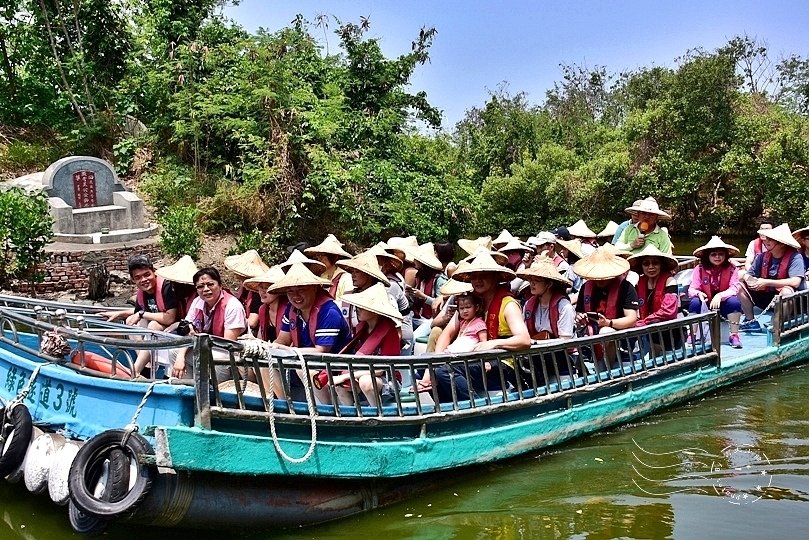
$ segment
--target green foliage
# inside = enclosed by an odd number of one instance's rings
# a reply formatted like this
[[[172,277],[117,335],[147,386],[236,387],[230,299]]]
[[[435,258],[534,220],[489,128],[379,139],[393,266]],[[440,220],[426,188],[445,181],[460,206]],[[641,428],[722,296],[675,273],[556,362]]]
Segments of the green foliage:
[[[176,258],[185,255],[189,255],[194,258],[198,255],[202,242],[202,235],[198,224],[199,212],[197,206],[173,206],[157,219],[162,227],[159,239],[160,247],[166,254]]]
[[[53,220],[49,212],[47,198],[44,193],[28,194],[18,187],[0,193],[0,255],[0,286],[8,287],[12,280],[24,280],[30,283],[42,281],[43,275],[36,267],[47,258],[42,248],[51,240]]]
[[[9,171],[14,173],[39,171],[43,170],[53,162],[59,159],[61,150],[59,146],[50,146],[42,144],[42,142],[30,142],[23,140],[14,140],[5,145],[0,145],[0,171]]]
[[[228,255],[240,254],[252,249],[257,251],[264,261],[273,264],[282,262],[284,258],[284,252],[283,247],[279,245],[277,235],[266,233],[256,228],[251,231],[240,234],[237,238],[235,243],[229,250]]]
[[[193,174],[189,166],[171,160],[167,160],[158,164],[156,168],[145,175],[140,187],[147,200],[154,208],[158,217],[162,216],[173,207],[194,204],[203,187],[202,183],[195,181]]]

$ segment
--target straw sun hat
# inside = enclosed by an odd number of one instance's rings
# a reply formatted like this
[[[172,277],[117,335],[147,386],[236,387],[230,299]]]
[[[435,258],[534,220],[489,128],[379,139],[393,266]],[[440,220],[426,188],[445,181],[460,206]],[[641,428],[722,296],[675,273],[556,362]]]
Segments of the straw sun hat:
[[[376,253],[366,251],[350,259],[339,260],[335,265],[346,270],[355,270],[364,273],[377,281],[382,283],[387,287],[390,283],[388,279],[381,270],[379,266]]]
[[[439,291],[442,296],[452,296],[472,292],[474,287],[469,283],[456,280],[451,278],[442,285]],[[469,263],[461,263],[462,265]]]
[[[244,281],[244,287],[252,291],[257,292],[259,283],[260,284],[272,285],[283,279],[285,274],[280,265],[274,265],[265,273],[259,276],[253,278],[249,278]]]
[[[289,288],[307,286],[321,286],[325,287],[330,285],[330,281],[319,277],[314,274],[301,263],[295,263],[290,268],[284,277],[269,287],[268,292],[275,294],[288,292]]]
[[[492,239],[492,244],[495,248],[506,244],[510,242],[516,238],[506,229],[503,229],[497,237],[493,241]]]
[[[805,237],[805,236],[809,235],[809,227],[804,227],[792,232],[792,235],[795,240],[799,241],[801,237]]]
[[[390,319],[397,323],[403,321],[403,316],[392,304],[385,288],[381,283],[377,283],[361,292],[345,294],[341,300],[346,303]]]
[[[643,212],[657,215],[660,219],[670,220],[671,216],[666,212],[661,210],[655,198],[651,197],[647,197],[646,199],[641,200],[639,205],[637,207],[633,205],[632,207],[626,209],[627,212]]]
[[[590,229],[583,220],[579,220],[573,225],[567,228],[569,234],[574,237],[585,238],[594,238],[598,235]]]
[[[579,276],[586,279],[601,280],[611,279],[619,276],[630,270],[630,264],[624,259],[617,255],[614,247],[610,244],[606,244],[598,248],[591,254],[582,258],[573,265],[573,271]]]
[[[515,236],[504,245],[499,248],[499,252],[516,251],[520,251],[524,252],[528,251],[532,252],[534,251],[533,247],[529,246],[528,244],[524,243],[517,238]]]
[[[737,255],[740,253],[739,249],[732,245],[726,243],[718,236],[714,235],[706,244],[694,250],[693,255],[697,257],[702,257],[703,253],[707,251],[709,252],[718,249],[726,249],[728,252],[728,257],[732,257]]]
[[[435,254],[434,245],[430,242],[429,242],[419,246],[419,247],[412,250],[411,253],[415,261],[417,261],[426,266],[435,270],[443,270],[443,265]]]
[[[488,253],[498,264],[505,265],[508,261],[508,256],[500,251],[492,251],[486,248],[482,247],[478,247],[476,251],[464,258],[461,262],[471,263],[476,257],[482,253]]]
[[[561,283],[568,287],[572,285],[572,282],[560,274],[558,268],[555,266],[550,258],[544,256],[540,256],[535,258],[531,266],[528,268],[517,272],[517,276],[527,280],[532,277],[539,278],[543,278]]]
[[[328,234],[326,238],[318,245],[305,249],[304,252],[308,254],[324,254],[335,255],[342,258],[350,258],[353,256],[343,249],[343,244],[332,234]]]
[[[796,249],[801,249],[799,242],[794,237],[787,224],[785,223],[771,229],[759,229],[758,234],[766,237]]]
[[[299,250],[295,248],[286,261],[280,264],[280,268],[285,271],[295,263],[299,263],[303,264],[313,272],[321,272],[325,270],[325,265],[319,261],[310,258],[305,255]]]
[[[401,260],[412,263],[413,261],[412,250],[419,247],[418,241],[415,236],[411,236],[407,237],[392,237],[388,240],[386,249],[392,252]]]
[[[627,260],[630,265],[631,269],[639,274],[643,274],[642,267],[642,262],[644,257],[654,256],[660,258],[663,262],[664,269],[670,272],[675,270],[678,266],[678,262],[676,258],[671,255],[662,252],[654,245],[650,243],[645,245],[641,251],[631,256]]]
[[[582,242],[578,239],[569,240],[569,241],[559,239],[557,242],[560,246],[568,250],[572,254],[580,259],[585,256],[582,250]]]
[[[403,260],[391,252],[391,248],[384,242],[380,242],[370,248],[367,252],[372,253],[377,257],[378,263],[382,264],[381,258],[390,262],[397,271],[401,269],[403,265]]]
[[[513,271],[497,263],[489,252],[484,251],[479,254],[470,262],[468,266],[459,267],[452,276],[455,280],[469,282],[474,274],[485,273],[492,273],[497,275],[499,282],[511,281],[516,275]]]
[[[225,257],[224,264],[226,268],[239,275],[246,278],[255,277],[268,271],[269,267],[264,263],[256,250],[249,250],[241,254]]]
[[[612,237],[617,230],[619,225],[613,221],[609,221],[605,227],[597,235],[597,237]]]
[[[475,254],[481,247],[487,250],[492,250],[493,244],[491,236],[483,236],[473,240],[471,239],[459,239],[457,242],[460,247],[470,255]]]
[[[159,276],[170,281],[184,284],[193,285],[193,277],[199,269],[190,256],[186,255],[173,264],[159,268],[154,272]]]

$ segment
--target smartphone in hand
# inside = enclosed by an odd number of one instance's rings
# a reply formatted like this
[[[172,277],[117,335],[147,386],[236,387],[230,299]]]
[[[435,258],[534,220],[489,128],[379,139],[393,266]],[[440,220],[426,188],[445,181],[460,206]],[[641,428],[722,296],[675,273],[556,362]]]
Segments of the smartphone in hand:
[[[594,322],[596,322],[599,320],[600,316],[597,312],[586,312],[586,315],[588,319]]]

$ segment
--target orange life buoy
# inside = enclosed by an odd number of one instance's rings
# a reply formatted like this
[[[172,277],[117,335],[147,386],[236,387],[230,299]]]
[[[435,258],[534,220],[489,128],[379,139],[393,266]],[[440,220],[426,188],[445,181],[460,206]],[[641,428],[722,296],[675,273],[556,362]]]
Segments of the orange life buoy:
[[[84,364],[86,368],[107,374],[112,374],[112,360],[109,359],[99,354],[88,351],[84,351]],[[132,379],[131,370],[118,362],[116,366],[115,377],[123,379]],[[82,362],[82,356],[79,350],[77,349],[72,352],[70,357],[71,363],[76,365],[81,366]]]

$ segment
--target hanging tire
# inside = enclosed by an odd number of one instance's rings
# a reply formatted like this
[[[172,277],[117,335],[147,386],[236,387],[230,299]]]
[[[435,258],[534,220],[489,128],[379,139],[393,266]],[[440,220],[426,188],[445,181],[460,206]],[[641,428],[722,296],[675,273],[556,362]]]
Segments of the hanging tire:
[[[151,446],[143,437],[136,433],[130,435],[125,446],[121,444],[125,430],[110,430],[93,437],[83,446],[77,455],[70,470],[69,481],[70,494],[77,507],[86,513],[102,518],[111,519],[132,511],[148,493],[152,485],[153,469],[138,462],[138,455],[154,453]],[[107,476],[102,492],[96,491],[106,466]],[[138,463],[133,479],[131,476],[130,467],[131,463]]]
[[[5,408],[0,419],[2,423],[0,427],[0,477],[5,477],[14,471],[22,464],[33,433],[32,419],[27,407],[22,404],[15,404],[11,409]]]
[[[69,502],[68,513],[70,524],[74,532],[87,536],[96,536],[102,534],[106,529],[108,524],[108,520],[83,512],[72,500]]]

